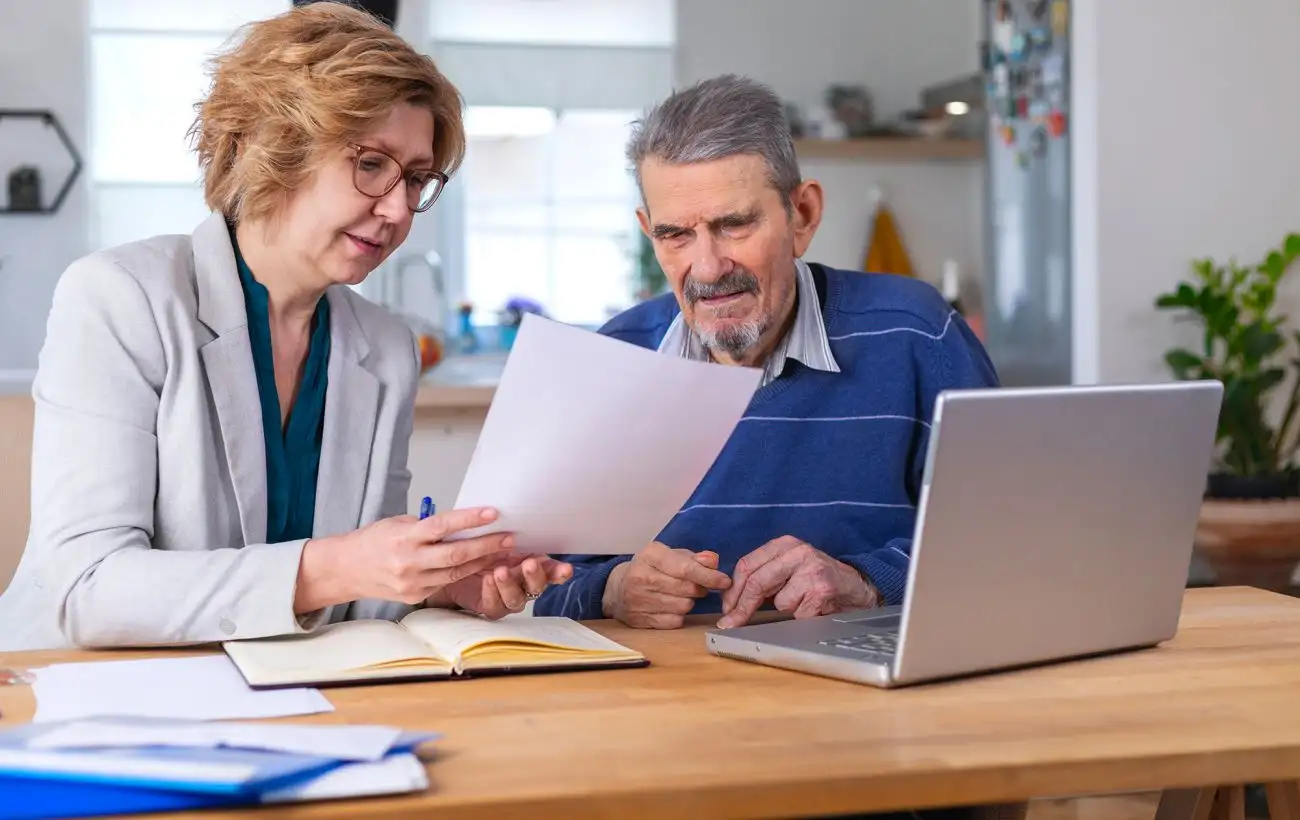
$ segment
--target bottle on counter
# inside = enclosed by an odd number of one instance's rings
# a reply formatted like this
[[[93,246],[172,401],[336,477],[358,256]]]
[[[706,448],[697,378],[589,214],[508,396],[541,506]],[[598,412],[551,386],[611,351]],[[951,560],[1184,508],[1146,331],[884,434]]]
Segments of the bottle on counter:
[[[954,259],[946,259],[943,265],[939,289],[943,297],[950,307],[963,317],[981,342],[985,340],[985,326],[982,313],[977,309],[972,311],[965,296],[966,284],[961,277],[959,267]]]

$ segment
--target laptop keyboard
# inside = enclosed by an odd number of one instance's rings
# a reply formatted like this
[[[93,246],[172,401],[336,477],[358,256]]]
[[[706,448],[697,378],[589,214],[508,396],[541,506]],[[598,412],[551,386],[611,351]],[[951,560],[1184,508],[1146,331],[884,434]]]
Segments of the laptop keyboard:
[[[897,646],[898,633],[892,632],[869,632],[856,635],[819,641],[819,644],[829,647],[868,654],[887,655],[892,655],[896,652]]]

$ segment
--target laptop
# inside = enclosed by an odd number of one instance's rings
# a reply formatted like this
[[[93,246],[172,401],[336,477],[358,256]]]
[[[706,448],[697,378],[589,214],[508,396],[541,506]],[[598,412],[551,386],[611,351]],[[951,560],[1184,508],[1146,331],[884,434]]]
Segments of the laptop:
[[[711,654],[881,687],[894,687],[1152,646],[1173,637],[1177,630],[1201,502],[1212,459],[1223,386],[1216,380],[1164,384],[975,389],[943,392],[937,399],[921,489],[903,605],[708,631],[705,644]]]

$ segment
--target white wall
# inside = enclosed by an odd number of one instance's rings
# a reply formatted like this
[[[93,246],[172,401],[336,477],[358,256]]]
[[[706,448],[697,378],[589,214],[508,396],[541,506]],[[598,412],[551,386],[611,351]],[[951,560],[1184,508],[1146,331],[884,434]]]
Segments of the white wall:
[[[977,71],[980,0],[820,0],[798,3],[787,0],[679,0],[677,14],[678,86],[727,72],[744,74],[772,86],[783,97],[802,106],[822,104],[826,86],[836,83],[863,83],[872,93],[878,122],[891,120],[904,110],[918,107],[921,89]],[[860,268],[870,233],[869,189],[880,184],[893,210],[913,261],[923,278],[937,278],[944,259],[951,257],[973,275],[983,270],[983,162],[945,163],[875,163],[819,160],[802,162],[803,175],[821,180],[827,191],[827,214],[807,258],[849,268]]]
[[[1230,4],[1217,0],[1145,0],[1120,4],[1109,0],[1078,0],[1073,4],[1074,266],[1074,381],[1084,383],[1167,379],[1162,352],[1191,333],[1151,307],[1154,298],[1188,273],[1190,260],[1202,256],[1256,262],[1300,224],[1300,57],[1294,35],[1300,28],[1300,4],[1292,0],[1254,0]],[[1300,318],[1300,286],[1292,281],[1287,305]]]
[[[85,169],[57,215],[0,215],[0,391],[12,385],[24,389],[37,358],[54,284],[66,266],[87,251],[88,219],[87,175]],[[52,108],[84,159],[87,153],[86,0],[45,0],[39,3],[4,2],[0,7],[0,108]],[[0,186],[7,186],[6,177],[15,166],[31,162],[41,167],[45,197],[52,198],[70,165],[54,134],[28,124],[16,125],[7,119],[0,123]],[[8,203],[7,187],[0,192],[0,203]]]

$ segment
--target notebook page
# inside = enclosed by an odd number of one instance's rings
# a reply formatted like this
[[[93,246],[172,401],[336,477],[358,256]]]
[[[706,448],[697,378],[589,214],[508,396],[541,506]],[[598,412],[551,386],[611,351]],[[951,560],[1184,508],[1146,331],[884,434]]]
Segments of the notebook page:
[[[519,617],[493,621],[464,613],[443,609],[432,608],[414,611],[401,621],[406,628],[443,654],[459,657],[467,650],[482,643],[498,641],[512,641],[598,653],[616,653],[620,655],[635,655],[633,651],[568,618],[556,617]]]
[[[228,642],[223,646],[234,661],[255,680],[275,680],[283,678],[315,677],[324,680],[338,674],[395,662],[415,659],[448,665],[448,661],[439,661],[431,652],[430,648],[409,632],[392,622],[381,620],[360,620],[329,625],[312,634]]]

